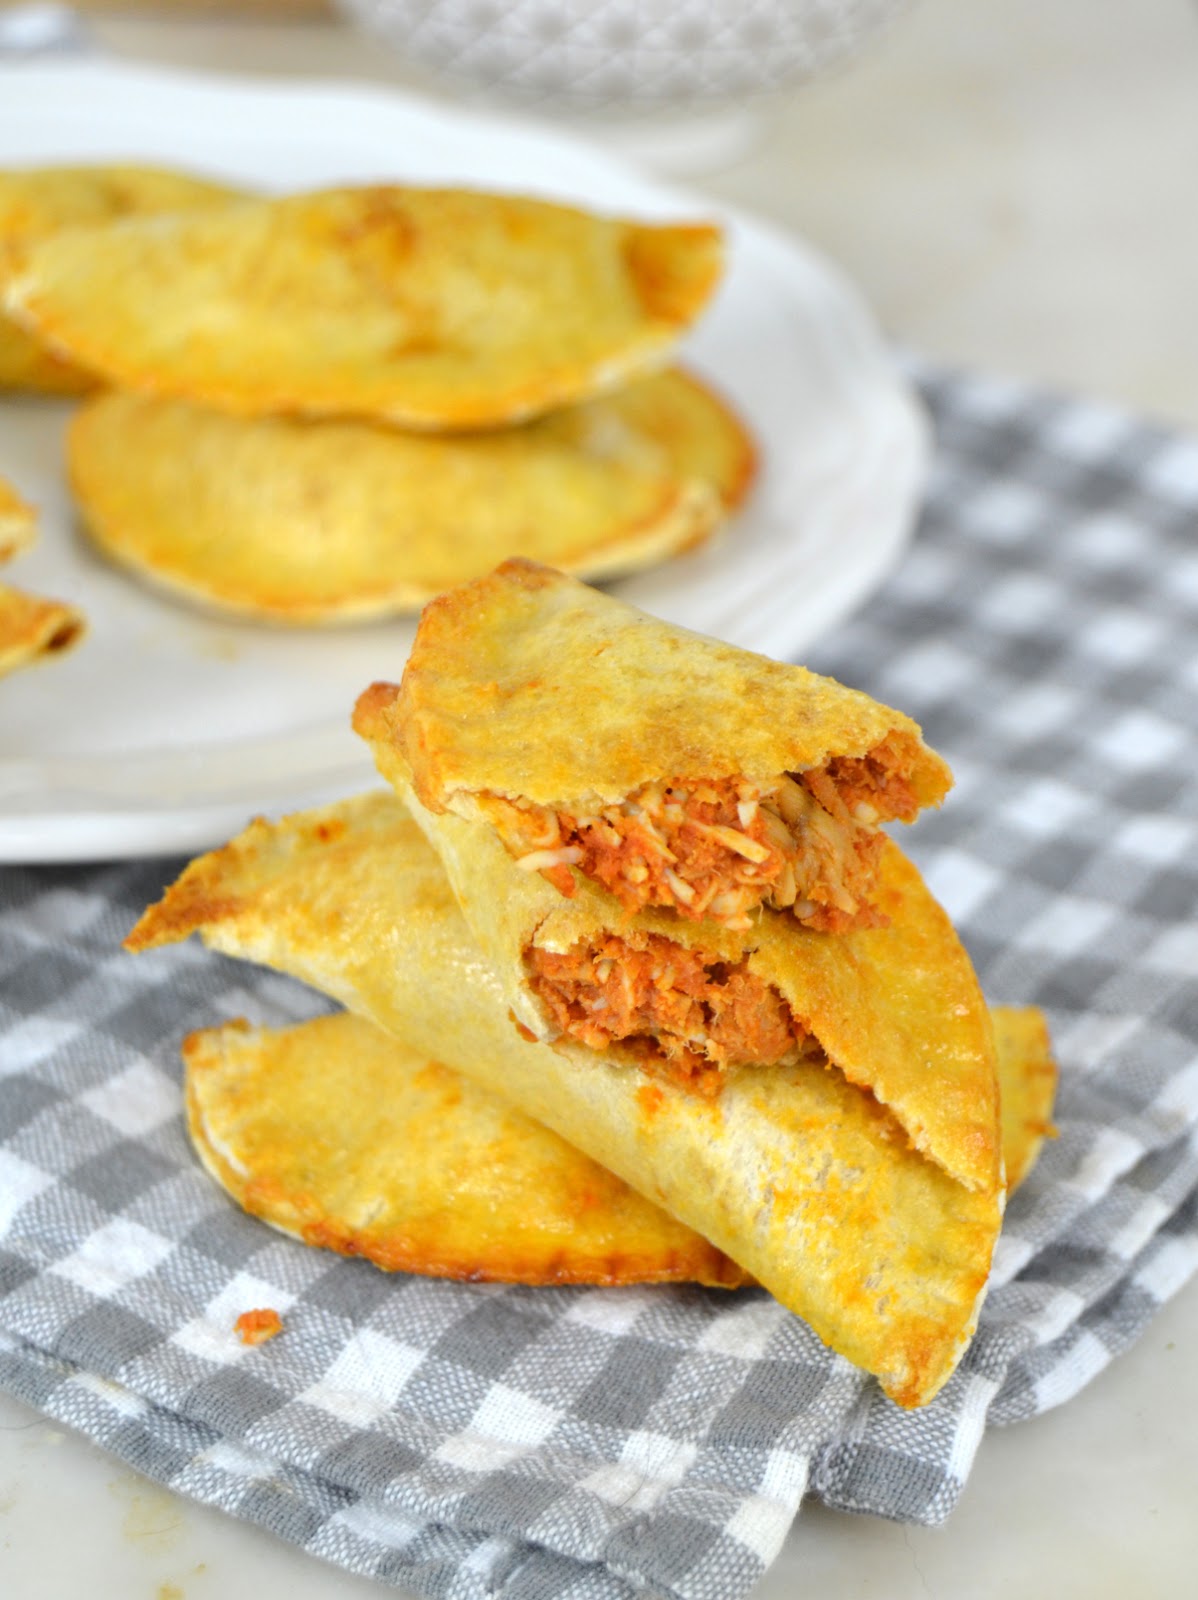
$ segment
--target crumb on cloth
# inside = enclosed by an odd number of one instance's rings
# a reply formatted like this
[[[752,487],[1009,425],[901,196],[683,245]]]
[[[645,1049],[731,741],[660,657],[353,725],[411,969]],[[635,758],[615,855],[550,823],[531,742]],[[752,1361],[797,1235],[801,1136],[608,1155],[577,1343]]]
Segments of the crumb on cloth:
[[[237,1318],[234,1327],[243,1343],[250,1345],[257,1345],[263,1343],[281,1333],[283,1329],[282,1319],[276,1310],[267,1308],[246,1311]]]

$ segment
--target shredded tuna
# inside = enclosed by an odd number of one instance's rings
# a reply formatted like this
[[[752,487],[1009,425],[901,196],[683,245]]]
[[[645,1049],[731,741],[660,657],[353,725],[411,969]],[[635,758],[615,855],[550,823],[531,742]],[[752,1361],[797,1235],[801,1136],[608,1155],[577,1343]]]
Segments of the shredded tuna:
[[[747,963],[706,962],[700,954],[659,935],[644,935],[636,944],[612,934],[593,944],[580,944],[561,954],[531,947],[524,956],[533,987],[561,1031],[594,1049],[606,1050],[615,1042],[633,1051],[642,1064],[684,1079],[707,1093],[718,1089],[720,1071],[734,1065],[771,1064],[818,1052],[819,1046],[793,1015],[781,994],[750,971]]]
[[[526,870],[540,870],[563,894],[574,894],[573,868],[606,888],[631,912],[646,906],[666,906],[689,920],[710,919],[732,929],[747,929],[758,906],[789,910],[803,926],[832,933],[885,922],[870,900],[884,838],[878,825],[891,819],[913,820],[920,807],[906,776],[910,755],[889,738],[862,757],[832,757],[826,765],[759,784],[741,778],[677,779],[644,785],[619,803],[555,809],[493,795],[480,797],[508,849]]]

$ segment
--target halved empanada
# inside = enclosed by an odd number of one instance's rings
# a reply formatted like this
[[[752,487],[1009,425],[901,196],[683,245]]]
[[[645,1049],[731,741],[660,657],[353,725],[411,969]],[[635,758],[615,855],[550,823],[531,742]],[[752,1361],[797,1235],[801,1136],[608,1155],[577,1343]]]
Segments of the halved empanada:
[[[541,873],[567,896],[584,877],[605,887],[627,912],[657,905],[685,918],[747,931],[759,905],[779,908],[807,927],[836,932],[877,921],[874,886],[887,820],[912,821],[921,807],[941,801],[952,776],[910,718],[832,680],[669,625],[545,566],[510,560],[488,576],[443,596],[425,609],[401,685],[376,684],[359,702],[355,722],[388,780],[393,759],[406,764],[422,804],[434,814],[452,813],[495,834],[525,873]]]
[[[680,919],[667,910],[629,912],[583,878],[566,898],[539,874],[522,872],[486,823],[425,809],[405,777],[400,756],[394,750],[383,768],[441,859],[467,922],[503,988],[515,1022],[541,1041],[582,1043],[702,1094],[719,1093],[729,1072],[809,1061],[828,1063],[887,1107],[914,1146],[961,1183],[985,1193],[998,1183],[1000,1152],[999,1111],[992,1029],[973,967],[948,917],[895,844],[884,837],[875,887],[876,925],[855,928],[833,937],[797,925],[787,913],[761,909],[744,929]]]

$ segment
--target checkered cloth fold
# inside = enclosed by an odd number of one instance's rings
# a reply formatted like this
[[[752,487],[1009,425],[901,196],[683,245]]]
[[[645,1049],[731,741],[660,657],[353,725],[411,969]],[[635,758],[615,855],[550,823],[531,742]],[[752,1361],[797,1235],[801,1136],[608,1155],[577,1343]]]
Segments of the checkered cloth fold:
[[[295,1244],[242,1215],[216,1191],[188,1153],[179,1098],[178,1040],[186,1030],[239,1014],[272,1023],[309,1015],[324,1003],[288,980],[188,947],[128,958],[118,941],[176,867],[172,862],[0,873],[0,1383],[171,1487],[252,1520],[334,1562],[445,1600],[601,1600],[648,1595],[735,1600],[765,1571],[804,1496],[901,1519],[935,1523],[953,1508],[986,1425],[1023,1419],[1068,1399],[1134,1338],[1198,1265],[1198,769],[1198,444],[1111,411],[989,379],[920,372],[940,441],[926,515],[902,570],[812,663],[913,712],[959,776],[951,801],[910,836],[911,849],[962,929],[990,998],[1048,1009],[1062,1069],[1058,1137],[1010,1206],[980,1331],[957,1374],[929,1408],[904,1413],[760,1291],[523,1289],[396,1278]],[[232,1333],[237,1314],[262,1305],[282,1311],[285,1335],[251,1350]]]

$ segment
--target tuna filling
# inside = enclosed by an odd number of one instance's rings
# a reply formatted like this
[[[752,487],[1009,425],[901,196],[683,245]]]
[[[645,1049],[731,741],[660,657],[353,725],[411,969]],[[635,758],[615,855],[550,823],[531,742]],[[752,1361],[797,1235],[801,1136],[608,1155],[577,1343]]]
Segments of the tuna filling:
[[[633,943],[611,934],[592,944],[580,943],[562,954],[531,947],[524,956],[534,991],[561,1032],[596,1050],[607,1050],[615,1044],[631,1051],[645,1067],[661,1070],[711,1092],[718,1090],[720,1072],[732,1066],[774,1064],[823,1055],[816,1039],[797,1021],[781,994],[750,971],[747,960],[734,963],[709,960],[663,936],[650,934]]]
[[[542,872],[564,895],[574,894],[573,868],[611,892],[628,911],[661,905],[690,920],[710,919],[736,931],[750,927],[750,913],[760,905],[791,912],[806,928],[833,932],[885,922],[870,900],[884,839],[879,824],[893,819],[914,820],[919,804],[905,776],[907,758],[895,741],[887,740],[863,757],[834,757],[824,766],[759,784],[738,778],[684,779],[647,783],[617,803],[554,809],[491,794],[481,800],[509,851],[524,870]]]

